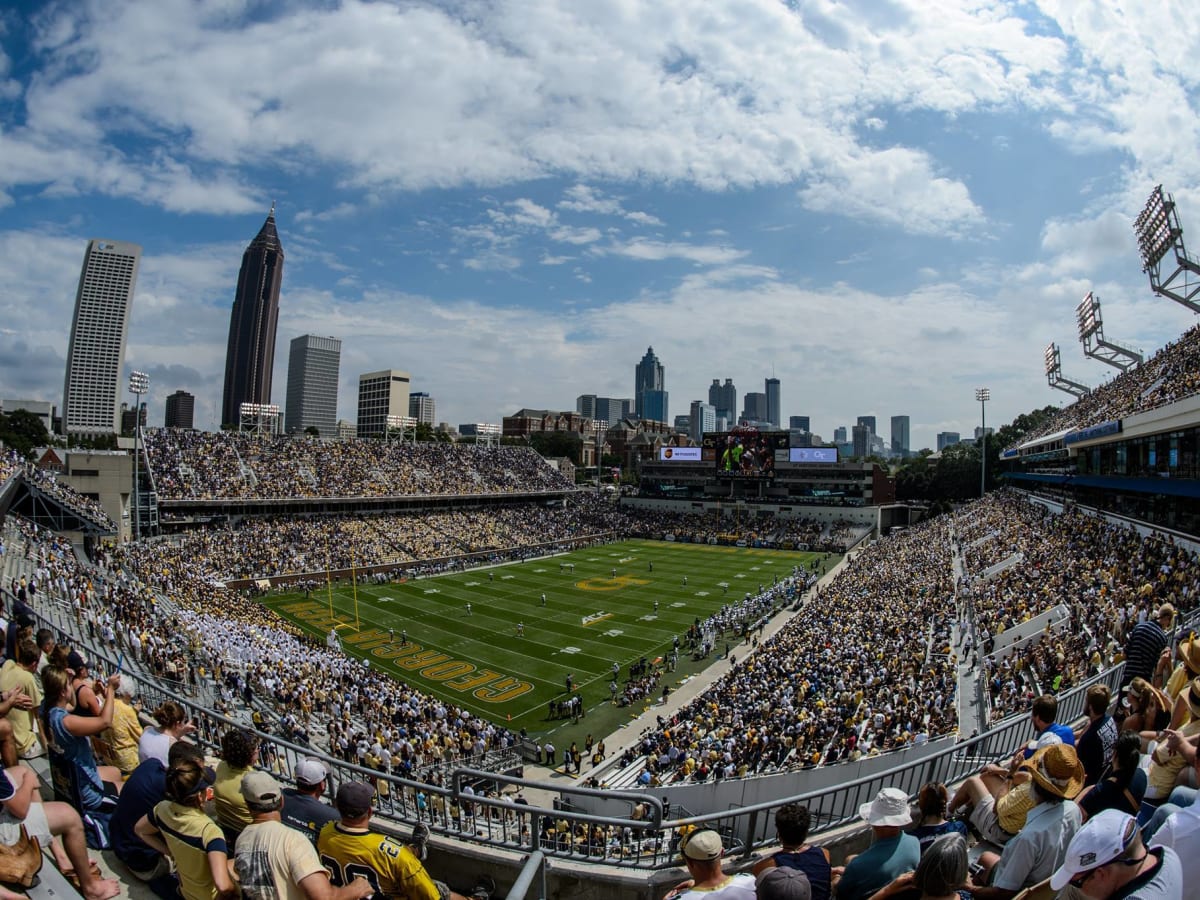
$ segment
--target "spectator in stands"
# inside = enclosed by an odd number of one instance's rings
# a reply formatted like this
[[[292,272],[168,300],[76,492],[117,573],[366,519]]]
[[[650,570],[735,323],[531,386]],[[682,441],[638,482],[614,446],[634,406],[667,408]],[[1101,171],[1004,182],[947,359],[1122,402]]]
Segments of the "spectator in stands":
[[[916,826],[908,832],[919,840],[923,857],[931,845],[941,836],[954,833],[962,835],[965,839],[968,830],[965,822],[958,820],[948,820],[949,791],[943,783],[932,782],[923,786],[918,795],[918,815]]]
[[[787,867],[774,867],[763,870],[756,878],[756,900],[812,900],[813,894],[808,877],[801,871]]]
[[[253,820],[243,831],[238,841],[235,864],[243,897],[253,900],[300,897],[306,900],[362,900],[375,894],[375,888],[362,874],[355,874],[348,884],[335,888],[331,885],[330,874],[324,867],[313,845],[302,833],[283,824],[280,811],[285,804],[282,788],[269,773],[252,770],[242,777],[242,793]]]
[[[180,892],[184,900],[238,900],[239,892],[231,875],[227,845],[221,829],[204,811],[204,804],[211,799],[215,773],[191,758],[173,762],[166,774],[165,798],[136,823],[135,832],[147,845],[174,859],[180,882]]]
[[[912,820],[907,796],[900,789],[888,787],[879,791],[874,800],[860,807],[859,816],[871,826],[873,838],[872,846],[863,853],[848,859],[846,866],[833,868],[834,884],[838,900],[864,900],[902,874],[914,871],[920,860],[920,845],[918,839],[902,831]]]
[[[721,862],[724,852],[721,838],[718,832],[710,828],[698,828],[682,836],[680,849],[684,863],[691,877],[677,885],[666,894],[664,900],[700,900],[704,898],[719,898],[723,900],[753,900],[755,896],[755,877],[749,874],[726,875],[722,869]]]
[[[433,880],[410,848],[391,837],[370,830],[369,823],[375,791],[371,785],[363,782],[344,782],[338,789],[335,802],[341,820],[326,824],[318,835],[317,848],[323,862],[331,868],[332,880],[336,886],[345,885],[349,871],[369,870],[374,874],[373,882],[384,896],[402,896],[416,900],[465,900],[464,896],[451,891],[445,884]],[[490,892],[481,887],[471,894],[477,900],[485,900]]]
[[[1136,732],[1149,731],[1157,733],[1169,725],[1172,713],[1172,702],[1164,692],[1152,686],[1150,682],[1141,678],[1136,678],[1127,686],[1126,699],[1128,713],[1121,727]]]
[[[1161,846],[1147,850],[1133,817],[1115,810],[1105,810],[1086,823],[1071,840],[1062,863],[1054,871],[1049,883],[1051,890],[1060,892],[1070,884],[1084,897],[1097,900],[1133,897],[1158,900],[1182,900],[1185,883],[1179,857],[1172,848]]]
[[[1136,816],[1145,793],[1147,781],[1145,770],[1140,766],[1141,737],[1135,732],[1126,730],[1119,735],[1111,751],[1109,764],[1102,773],[1099,780],[1080,794],[1077,799],[1084,821],[1105,809],[1115,809]]]
[[[102,704],[93,687],[94,679],[88,662],[77,650],[71,649],[68,654],[66,667],[70,677],[71,708],[77,716],[99,716]]]
[[[1085,775],[1074,748],[1064,744],[1056,744],[1045,749],[1032,769],[1033,789],[1039,803],[1028,814],[1025,825],[1004,847],[1003,853],[997,858],[994,853],[986,852],[978,859],[985,875],[982,881],[967,885],[975,900],[1010,900],[1021,890],[1043,881],[1061,864],[1068,844],[1081,826],[1079,807],[1072,801],[1082,789]]]
[[[831,893],[832,872],[829,854],[826,849],[806,843],[812,817],[806,805],[790,803],[782,806],[775,812],[775,824],[781,849],[764,858],[753,867],[752,872],[756,877],[772,867],[786,867],[804,872],[810,883],[812,900],[828,900]]]
[[[1056,722],[1058,702],[1054,695],[1044,694],[1034,701],[1031,711],[1031,716],[1035,729],[1037,738],[1048,732],[1056,734],[1060,739],[1062,743],[1073,747],[1075,743],[1074,731],[1068,726]],[[1036,747],[1036,740],[1023,750],[1023,755],[1027,759],[1033,755]]]
[[[1038,739],[1034,756],[1027,761],[1019,751],[1006,767],[990,764],[985,766],[981,774],[968,777],[959,787],[949,805],[949,812],[953,813],[966,803],[971,806],[969,821],[983,838],[999,846],[1005,846],[1023,827],[1029,813],[1038,803],[1033,787],[1032,772],[1048,749],[1063,742],[1052,731]]]
[[[61,764],[72,766],[83,811],[107,813],[114,809],[122,780],[120,771],[112,766],[98,765],[89,739],[111,726],[115,708],[114,696],[121,677],[116,674],[109,676],[105,684],[105,702],[99,716],[81,716],[70,711],[71,694],[68,670],[49,665],[42,673],[44,700],[43,724],[49,741],[56,754],[61,755]]]
[[[285,802],[282,814],[284,824],[305,833],[314,844],[321,829],[325,824],[339,820],[339,814],[333,807],[321,800],[326,793],[328,772],[323,762],[315,758],[306,758],[296,765],[294,773],[296,789],[284,789]]]
[[[0,693],[4,698],[3,703],[7,705],[6,718],[11,728],[13,745],[18,756],[25,758],[33,758],[44,754],[41,744],[41,732],[37,718],[36,707],[41,704],[43,695],[40,680],[35,674],[41,653],[31,640],[20,644],[16,648],[17,658],[10,656],[0,669]],[[7,767],[16,766],[17,762],[6,757],[4,761]]]
[[[260,742],[258,736],[250,730],[234,727],[225,732],[221,741],[221,760],[216,769],[216,780],[213,786],[214,811],[217,823],[221,826],[230,847],[235,847],[238,835],[252,820],[241,789],[241,779],[258,763]]]
[[[1178,662],[1164,686],[1164,693],[1173,701],[1170,728],[1178,728],[1193,717],[1186,698],[1186,688],[1196,677],[1200,676],[1200,638],[1193,634],[1179,643],[1177,650]]]
[[[20,686],[16,686],[0,694],[0,761],[6,767],[16,767],[19,763],[20,753],[12,724],[8,717],[13,710],[21,711],[23,707],[31,713],[34,707],[34,701]]]
[[[151,757],[138,765],[125,782],[109,824],[109,836],[114,854],[140,881],[149,882],[152,889],[165,900],[176,898],[176,882],[170,875],[171,868],[166,857],[142,840],[135,829],[138,822],[166,798],[166,781],[168,767],[155,757]],[[191,760],[203,767],[205,754],[195,745],[185,740],[171,746],[168,763],[172,766],[184,760]]]
[[[170,747],[177,741],[186,735],[196,730],[183,707],[175,701],[167,700],[152,713],[157,724],[146,728],[140,737],[138,743],[138,756],[139,762],[152,758],[157,759],[166,767]]]
[[[902,897],[914,900],[961,900],[960,892],[967,884],[969,872],[967,844],[963,834],[951,833],[937,837],[923,854],[915,872],[903,874],[872,895],[870,900],[889,900]]]
[[[1167,633],[1173,625],[1176,612],[1174,606],[1169,603],[1162,603],[1156,614],[1133,627],[1125,644],[1125,655],[1126,663],[1121,687],[1127,686],[1134,678],[1139,677],[1148,681],[1152,679],[1160,657],[1168,642]]]
[[[1168,800],[1181,775],[1186,778],[1188,774],[1187,759],[1182,743],[1195,736],[1200,735],[1200,677],[1196,677],[1184,693],[1192,718],[1177,732],[1182,741],[1160,740],[1151,756],[1151,761],[1147,776],[1147,787],[1138,814],[1139,828],[1147,825],[1156,809]],[[1150,732],[1142,732],[1143,740],[1152,740],[1166,735],[1156,735]]]
[[[1107,685],[1095,684],[1088,688],[1085,698],[1085,711],[1087,723],[1077,736],[1076,743],[1077,752],[1087,774],[1085,786],[1096,784],[1107,764],[1118,735],[1117,725],[1107,711],[1111,702],[1111,692]]]
[[[123,777],[127,777],[139,764],[139,743],[144,731],[132,702],[136,689],[136,682],[129,675],[122,675],[114,698],[115,704],[112,726],[102,734],[109,753],[104,761],[118,769]]]
[[[20,826],[24,826],[27,834],[44,848],[49,847],[54,836],[62,836],[66,855],[76,875],[79,889],[86,900],[107,900],[120,894],[122,889],[117,881],[99,878],[90,866],[83,823],[78,812],[67,803],[55,801],[40,803],[37,792],[37,779],[33,770],[21,765],[0,771],[0,844],[12,847],[20,838]]]

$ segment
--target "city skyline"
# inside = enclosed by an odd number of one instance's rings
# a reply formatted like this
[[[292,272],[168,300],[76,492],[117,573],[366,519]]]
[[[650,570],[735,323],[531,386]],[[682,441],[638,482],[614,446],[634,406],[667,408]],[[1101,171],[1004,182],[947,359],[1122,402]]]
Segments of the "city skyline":
[[[894,14],[748,0],[673,0],[624,8],[561,3],[357,3],[224,8],[167,0],[153,5],[28,4],[0,30],[0,63],[7,99],[0,112],[6,166],[0,174],[0,274],[7,285],[0,342],[0,395],[59,401],[79,249],[96,233],[144,245],[125,365],[150,374],[150,424],[161,422],[164,397],[181,388],[195,395],[197,426],[218,426],[228,320],[239,255],[273,199],[289,259],[278,338],[337,333],[345,342],[339,408],[356,408],[355,374],[390,367],[398,346],[448,422],[493,422],[521,406],[569,409],[579,393],[627,397],[631,348],[652,343],[668,367],[676,411],[705,396],[715,374],[748,389],[772,374],[785,386],[780,415],[805,414],[822,436],[861,413],[911,415],[911,447],[933,446],[937,432],[974,433],[974,387],[990,386],[989,418],[999,424],[1033,408],[1070,401],[1046,386],[1040,361],[1047,342],[1061,344],[1064,367],[1092,385],[1113,376],[1078,350],[1073,310],[1088,290],[1103,298],[1107,331],[1149,354],[1191,326],[1191,313],[1149,294],[1131,224],[1155,183],[1174,194],[1186,234],[1200,227],[1200,166],[1188,122],[1197,121],[1200,64],[1161,41],[1160,18],[1114,1],[1085,16],[1032,5],[894,4]],[[284,384],[287,361],[276,353],[273,380]],[[1164,14],[1192,28],[1181,2]],[[467,54],[479,65],[447,66]]]

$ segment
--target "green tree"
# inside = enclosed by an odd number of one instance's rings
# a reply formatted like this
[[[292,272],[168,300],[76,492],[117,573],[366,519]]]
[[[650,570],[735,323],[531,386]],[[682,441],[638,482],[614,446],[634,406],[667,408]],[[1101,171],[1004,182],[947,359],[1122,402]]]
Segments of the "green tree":
[[[314,425],[309,425],[304,430],[304,434],[313,437],[319,437],[320,435],[319,429]]]
[[[535,432],[529,435],[529,445],[544,457],[568,457],[578,466],[581,458],[582,437],[578,433],[561,431],[559,432]]]
[[[15,450],[25,457],[30,458],[35,448],[46,446],[50,443],[50,436],[41,418],[27,410],[17,409],[8,414],[0,414],[0,439],[7,446]]]

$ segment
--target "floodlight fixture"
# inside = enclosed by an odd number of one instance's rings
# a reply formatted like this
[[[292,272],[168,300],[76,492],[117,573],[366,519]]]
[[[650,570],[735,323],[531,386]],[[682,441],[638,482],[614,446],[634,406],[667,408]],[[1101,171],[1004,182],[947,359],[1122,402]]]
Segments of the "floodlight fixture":
[[[136,371],[130,372],[129,392],[139,396],[148,393],[149,385],[149,377],[147,373]]]
[[[281,425],[280,408],[277,404],[265,404],[245,402],[239,404],[239,417],[238,430],[263,435],[273,435],[279,433]]]
[[[133,536],[135,540],[142,536],[141,512],[140,471],[139,460],[141,452],[140,440],[141,436],[141,421],[142,411],[141,396],[149,392],[149,374],[135,370],[130,372],[129,391],[134,394],[136,399],[134,411],[134,455],[133,478],[134,528]]]
[[[1090,388],[1081,382],[1063,376],[1061,369],[1061,353],[1056,343],[1051,342],[1044,351],[1044,364],[1048,385],[1053,388],[1069,394],[1079,399],[1090,392]]]
[[[1176,206],[1171,195],[1164,192],[1159,184],[1151,193],[1142,211],[1135,220],[1134,227],[1144,271],[1148,274],[1153,292],[1186,306],[1194,312],[1200,313],[1200,264],[1190,259],[1183,241],[1183,230],[1179,222]]]
[[[1140,365],[1143,360],[1143,354],[1134,348],[1116,341],[1108,340],[1104,337],[1100,300],[1093,292],[1089,292],[1078,305],[1076,310],[1080,341],[1083,346],[1085,356],[1106,363],[1123,372],[1128,371]]]
[[[980,495],[982,499],[986,494],[986,460],[987,454],[986,403],[990,398],[990,388],[983,387],[975,389],[975,398],[981,405],[981,433],[982,439],[980,459],[981,463],[981,484]]]

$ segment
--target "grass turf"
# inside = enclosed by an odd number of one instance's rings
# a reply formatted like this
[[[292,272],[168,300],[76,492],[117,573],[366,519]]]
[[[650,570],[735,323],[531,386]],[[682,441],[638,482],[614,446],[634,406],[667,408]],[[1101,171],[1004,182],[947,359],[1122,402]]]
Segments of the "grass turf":
[[[621,709],[609,703],[612,664],[619,664],[623,686],[631,662],[668,655],[674,635],[682,637],[690,625],[722,607],[819,558],[822,571],[836,562],[823,554],[647,541],[625,541],[545,558],[387,585],[334,584],[331,592],[268,595],[259,601],[323,639],[336,624],[344,651],[429,693],[517,730],[523,726],[535,737],[554,732],[560,747],[588,732],[602,736],[643,710],[644,703]],[[578,725],[548,717],[549,702],[566,698],[566,676],[571,675],[589,713]],[[710,664],[717,656],[695,663],[681,654],[680,666],[669,685]]]

